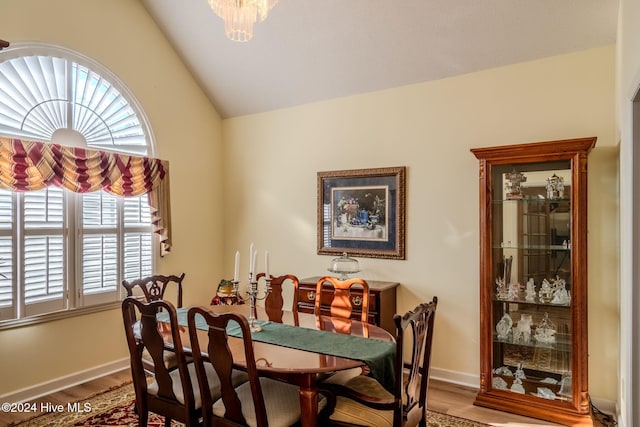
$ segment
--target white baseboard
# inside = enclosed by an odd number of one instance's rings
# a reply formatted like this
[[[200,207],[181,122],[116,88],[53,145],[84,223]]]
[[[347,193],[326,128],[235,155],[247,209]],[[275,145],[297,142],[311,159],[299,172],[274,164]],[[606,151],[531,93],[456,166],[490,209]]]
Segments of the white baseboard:
[[[430,372],[430,378],[450,383],[452,383],[476,389],[479,389],[479,376],[471,374],[431,367]]]
[[[21,402],[27,402],[76,385],[82,384],[94,379],[126,369],[130,368],[129,357],[78,372],[49,381],[0,395],[0,401],[10,402],[14,403]]]
[[[464,386],[479,390],[479,376],[475,375],[431,367],[430,372],[430,378],[446,382]],[[617,414],[617,402],[606,399],[591,396],[592,404],[598,409],[604,413],[611,415]]]
[[[619,413],[617,402],[606,399],[599,398],[591,396],[592,405],[594,406],[599,410],[606,414],[618,417]]]

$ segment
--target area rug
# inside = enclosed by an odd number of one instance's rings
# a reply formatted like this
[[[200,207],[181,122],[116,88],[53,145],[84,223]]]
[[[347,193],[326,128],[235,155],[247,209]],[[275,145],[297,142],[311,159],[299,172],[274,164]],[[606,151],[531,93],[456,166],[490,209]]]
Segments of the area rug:
[[[9,427],[109,427],[115,426],[120,427],[138,427],[138,419],[134,409],[134,401],[135,395],[131,384],[126,384],[68,406],[65,404],[65,410],[60,413],[46,413],[16,424],[9,424]],[[428,427],[487,427],[487,425],[469,420],[447,415],[432,411],[428,411]],[[164,417],[150,413],[148,427],[164,427]],[[181,427],[185,424],[174,422],[171,427]]]
[[[79,427],[83,426],[104,427],[110,426],[127,427],[138,427],[138,418],[135,412],[135,395],[132,385],[128,383],[98,394],[70,405],[64,405],[64,410],[58,413],[45,413],[21,422],[10,424],[6,427]],[[164,417],[149,413],[148,427],[164,427]],[[177,427],[184,425],[176,422],[171,425]]]

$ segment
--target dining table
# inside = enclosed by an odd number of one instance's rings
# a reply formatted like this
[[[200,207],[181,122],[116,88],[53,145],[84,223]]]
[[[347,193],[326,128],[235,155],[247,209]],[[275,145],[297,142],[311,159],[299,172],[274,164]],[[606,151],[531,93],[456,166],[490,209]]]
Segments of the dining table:
[[[375,376],[382,384],[391,387],[394,377],[395,339],[389,332],[379,326],[354,320],[290,311],[268,312],[262,307],[255,307],[254,317],[261,330],[252,332],[254,353],[259,375],[286,382],[298,386],[301,412],[301,426],[314,427],[318,425],[318,402],[320,381],[334,373],[361,367],[370,375]],[[247,365],[241,337],[233,331],[233,324],[228,329],[228,343],[233,355],[235,368],[246,369]],[[177,310],[182,345],[187,355],[192,351],[186,318],[187,308],[181,308]],[[237,312],[249,317],[250,305],[216,305],[205,308],[214,313]],[[163,322],[159,313],[159,325],[167,350],[174,348],[168,324]],[[208,342],[206,326],[203,318],[201,326],[196,323],[198,336],[201,343]],[[206,358],[206,347],[201,345],[201,350]]]

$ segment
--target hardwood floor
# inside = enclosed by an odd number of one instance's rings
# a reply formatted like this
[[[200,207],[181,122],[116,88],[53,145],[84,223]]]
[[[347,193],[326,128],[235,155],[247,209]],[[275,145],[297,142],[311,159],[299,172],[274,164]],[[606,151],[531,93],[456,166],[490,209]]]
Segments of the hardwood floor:
[[[428,406],[431,410],[492,425],[498,427],[516,427],[553,426],[557,424],[475,406],[472,404],[475,398],[476,390],[466,387],[435,380],[431,380],[429,388]],[[38,399],[34,402],[38,405],[42,402],[47,402],[55,404],[64,404],[84,399],[101,391],[109,389],[130,380],[130,373],[127,369],[65,390],[60,391]],[[0,411],[0,426],[5,426],[12,422],[17,422],[31,417],[34,414],[11,414]],[[605,426],[605,424],[595,423],[596,427]]]
[[[478,390],[467,387],[435,380],[431,380],[429,385],[428,408],[431,410],[496,426],[522,427],[529,426],[556,426],[559,425],[544,421],[480,407],[472,405]]]

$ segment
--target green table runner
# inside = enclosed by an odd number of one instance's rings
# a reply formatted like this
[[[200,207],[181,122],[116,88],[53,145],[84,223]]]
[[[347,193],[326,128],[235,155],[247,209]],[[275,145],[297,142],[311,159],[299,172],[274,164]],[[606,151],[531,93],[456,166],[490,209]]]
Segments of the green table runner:
[[[396,343],[325,331],[311,329],[273,322],[257,320],[263,331],[252,332],[252,340],[322,354],[358,360],[366,363],[370,370],[370,375],[375,378],[386,388],[391,391],[395,380],[394,365]],[[240,326],[233,322],[227,326],[227,332],[230,336],[241,337]],[[187,326],[187,309],[183,308],[177,310],[178,316],[178,323],[183,326]],[[196,316],[196,328],[204,330],[209,329],[201,316]],[[158,319],[162,321],[168,321],[168,314],[159,312]]]

